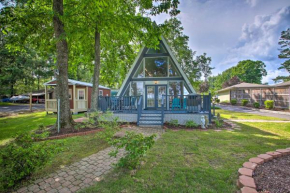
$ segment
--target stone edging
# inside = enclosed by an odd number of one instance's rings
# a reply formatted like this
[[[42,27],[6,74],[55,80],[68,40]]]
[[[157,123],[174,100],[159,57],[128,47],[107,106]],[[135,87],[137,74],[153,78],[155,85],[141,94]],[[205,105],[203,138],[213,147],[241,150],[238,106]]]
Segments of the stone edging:
[[[256,185],[253,176],[255,169],[257,166],[274,159],[280,157],[287,155],[290,155],[290,148],[285,148],[287,149],[279,149],[275,151],[269,152],[265,154],[261,154],[256,157],[252,158],[250,158],[248,162],[243,163],[243,167],[238,170],[239,175],[239,179],[237,180],[237,184],[240,189],[238,192],[241,193],[258,193],[256,189]]]

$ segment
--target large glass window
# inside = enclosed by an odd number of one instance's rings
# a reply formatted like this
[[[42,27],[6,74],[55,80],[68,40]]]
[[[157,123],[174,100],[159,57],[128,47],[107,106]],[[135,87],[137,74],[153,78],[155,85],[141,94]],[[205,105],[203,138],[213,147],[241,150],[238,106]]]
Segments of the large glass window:
[[[183,93],[183,82],[169,82],[169,95],[175,95],[173,96],[182,95]]]
[[[149,50],[145,53],[148,54],[154,54],[167,53],[165,49],[162,44],[159,44],[157,49],[152,49],[154,48],[147,49]]]
[[[145,58],[145,76],[148,77],[167,77],[167,75],[168,57],[155,57],[153,58]]]
[[[172,77],[180,77],[181,76],[178,70],[173,63],[173,62],[170,58],[169,63],[169,76]]]
[[[138,96],[143,95],[144,85],[143,87],[143,82],[131,82],[131,96]]]

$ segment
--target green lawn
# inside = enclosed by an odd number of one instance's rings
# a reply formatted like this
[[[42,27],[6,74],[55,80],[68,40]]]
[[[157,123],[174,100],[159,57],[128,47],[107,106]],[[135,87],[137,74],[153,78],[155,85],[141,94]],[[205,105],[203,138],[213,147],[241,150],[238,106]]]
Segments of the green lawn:
[[[129,171],[118,169],[106,176],[103,181],[83,191],[84,192],[200,192],[207,193],[216,192],[231,193],[237,191],[236,182],[238,176],[237,172],[244,162],[250,158],[266,152],[282,148],[290,147],[290,123],[241,123],[238,124],[242,127],[242,131],[225,131],[217,132],[212,130],[208,131],[168,131],[162,136],[148,153],[145,159],[145,164],[138,169],[135,176],[131,176]]]
[[[227,119],[239,119],[244,120],[248,119],[257,120],[286,120],[284,119],[274,117],[270,117],[253,114],[240,112],[237,112],[231,111],[220,109],[218,109],[214,111],[217,113],[215,114],[220,113],[221,117]]]
[[[61,146],[63,150],[52,158],[51,162],[47,163],[44,167],[35,172],[31,177],[32,180],[49,174],[53,172],[66,165],[76,162],[105,148],[108,147],[108,144],[97,137],[98,134],[91,134],[91,135],[72,137],[64,139],[54,140],[49,141],[49,143],[57,143]],[[4,117],[6,118],[0,118],[0,144],[4,145],[7,141],[11,140],[16,133],[27,132],[37,129],[40,124],[47,125],[51,125],[55,123],[56,119],[56,115],[48,115],[44,112],[37,112],[35,113],[31,113],[14,116]],[[81,117],[85,114],[79,114],[77,115],[73,115],[73,118]],[[28,181],[22,181],[23,185],[28,184]],[[40,141],[35,143],[41,143]],[[1,145],[0,148],[1,151]]]
[[[0,102],[0,106],[5,106],[18,105],[16,103],[4,102]],[[18,102],[18,104],[19,104],[19,103]]]
[[[34,130],[38,128],[38,126],[42,124],[46,126],[54,124],[56,121],[56,115],[46,115],[46,112],[34,112],[36,113],[19,114],[21,115],[12,116],[1,118],[0,119],[0,145],[4,144],[8,141],[12,139],[15,134],[23,132],[28,132]],[[79,115],[73,115],[73,119],[74,118],[85,116],[82,114],[77,114]]]

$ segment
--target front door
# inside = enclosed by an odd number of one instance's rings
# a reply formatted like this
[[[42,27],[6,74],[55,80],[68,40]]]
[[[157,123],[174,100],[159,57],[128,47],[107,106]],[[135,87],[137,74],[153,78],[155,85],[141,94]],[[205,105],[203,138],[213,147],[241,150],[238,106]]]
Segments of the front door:
[[[146,109],[157,109],[162,107],[162,95],[166,95],[167,86],[165,85],[147,85],[146,88],[146,92],[145,99],[146,103],[145,105]],[[164,101],[164,107],[166,107],[166,101]]]

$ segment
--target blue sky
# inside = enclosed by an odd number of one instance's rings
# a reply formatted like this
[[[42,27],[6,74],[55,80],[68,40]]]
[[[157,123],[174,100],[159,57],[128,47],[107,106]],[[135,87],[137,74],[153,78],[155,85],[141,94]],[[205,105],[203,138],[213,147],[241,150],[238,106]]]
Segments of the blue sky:
[[[278,40],[282,31],[290,27],[290,0],[180,0],[179,8],[181,12],[178,16],[184,27],[184,33],[189,36],[189,45],[192,50],[197,51],[197,56],[204,52],[212,58],[211,65],[216,68],[213,71],[213,76],[232,66],[236,65],[238,61],[247,59],[260,60],[266,64],[266,68],[268,72],[267,76],[263,78],[263,82],[273,83],[272,79],[279,75],[287,75],[286,71],[277,69],[283,61],[278,58],[279,50]],[[163,14],[154,18],[158,24],[169,17]]]

